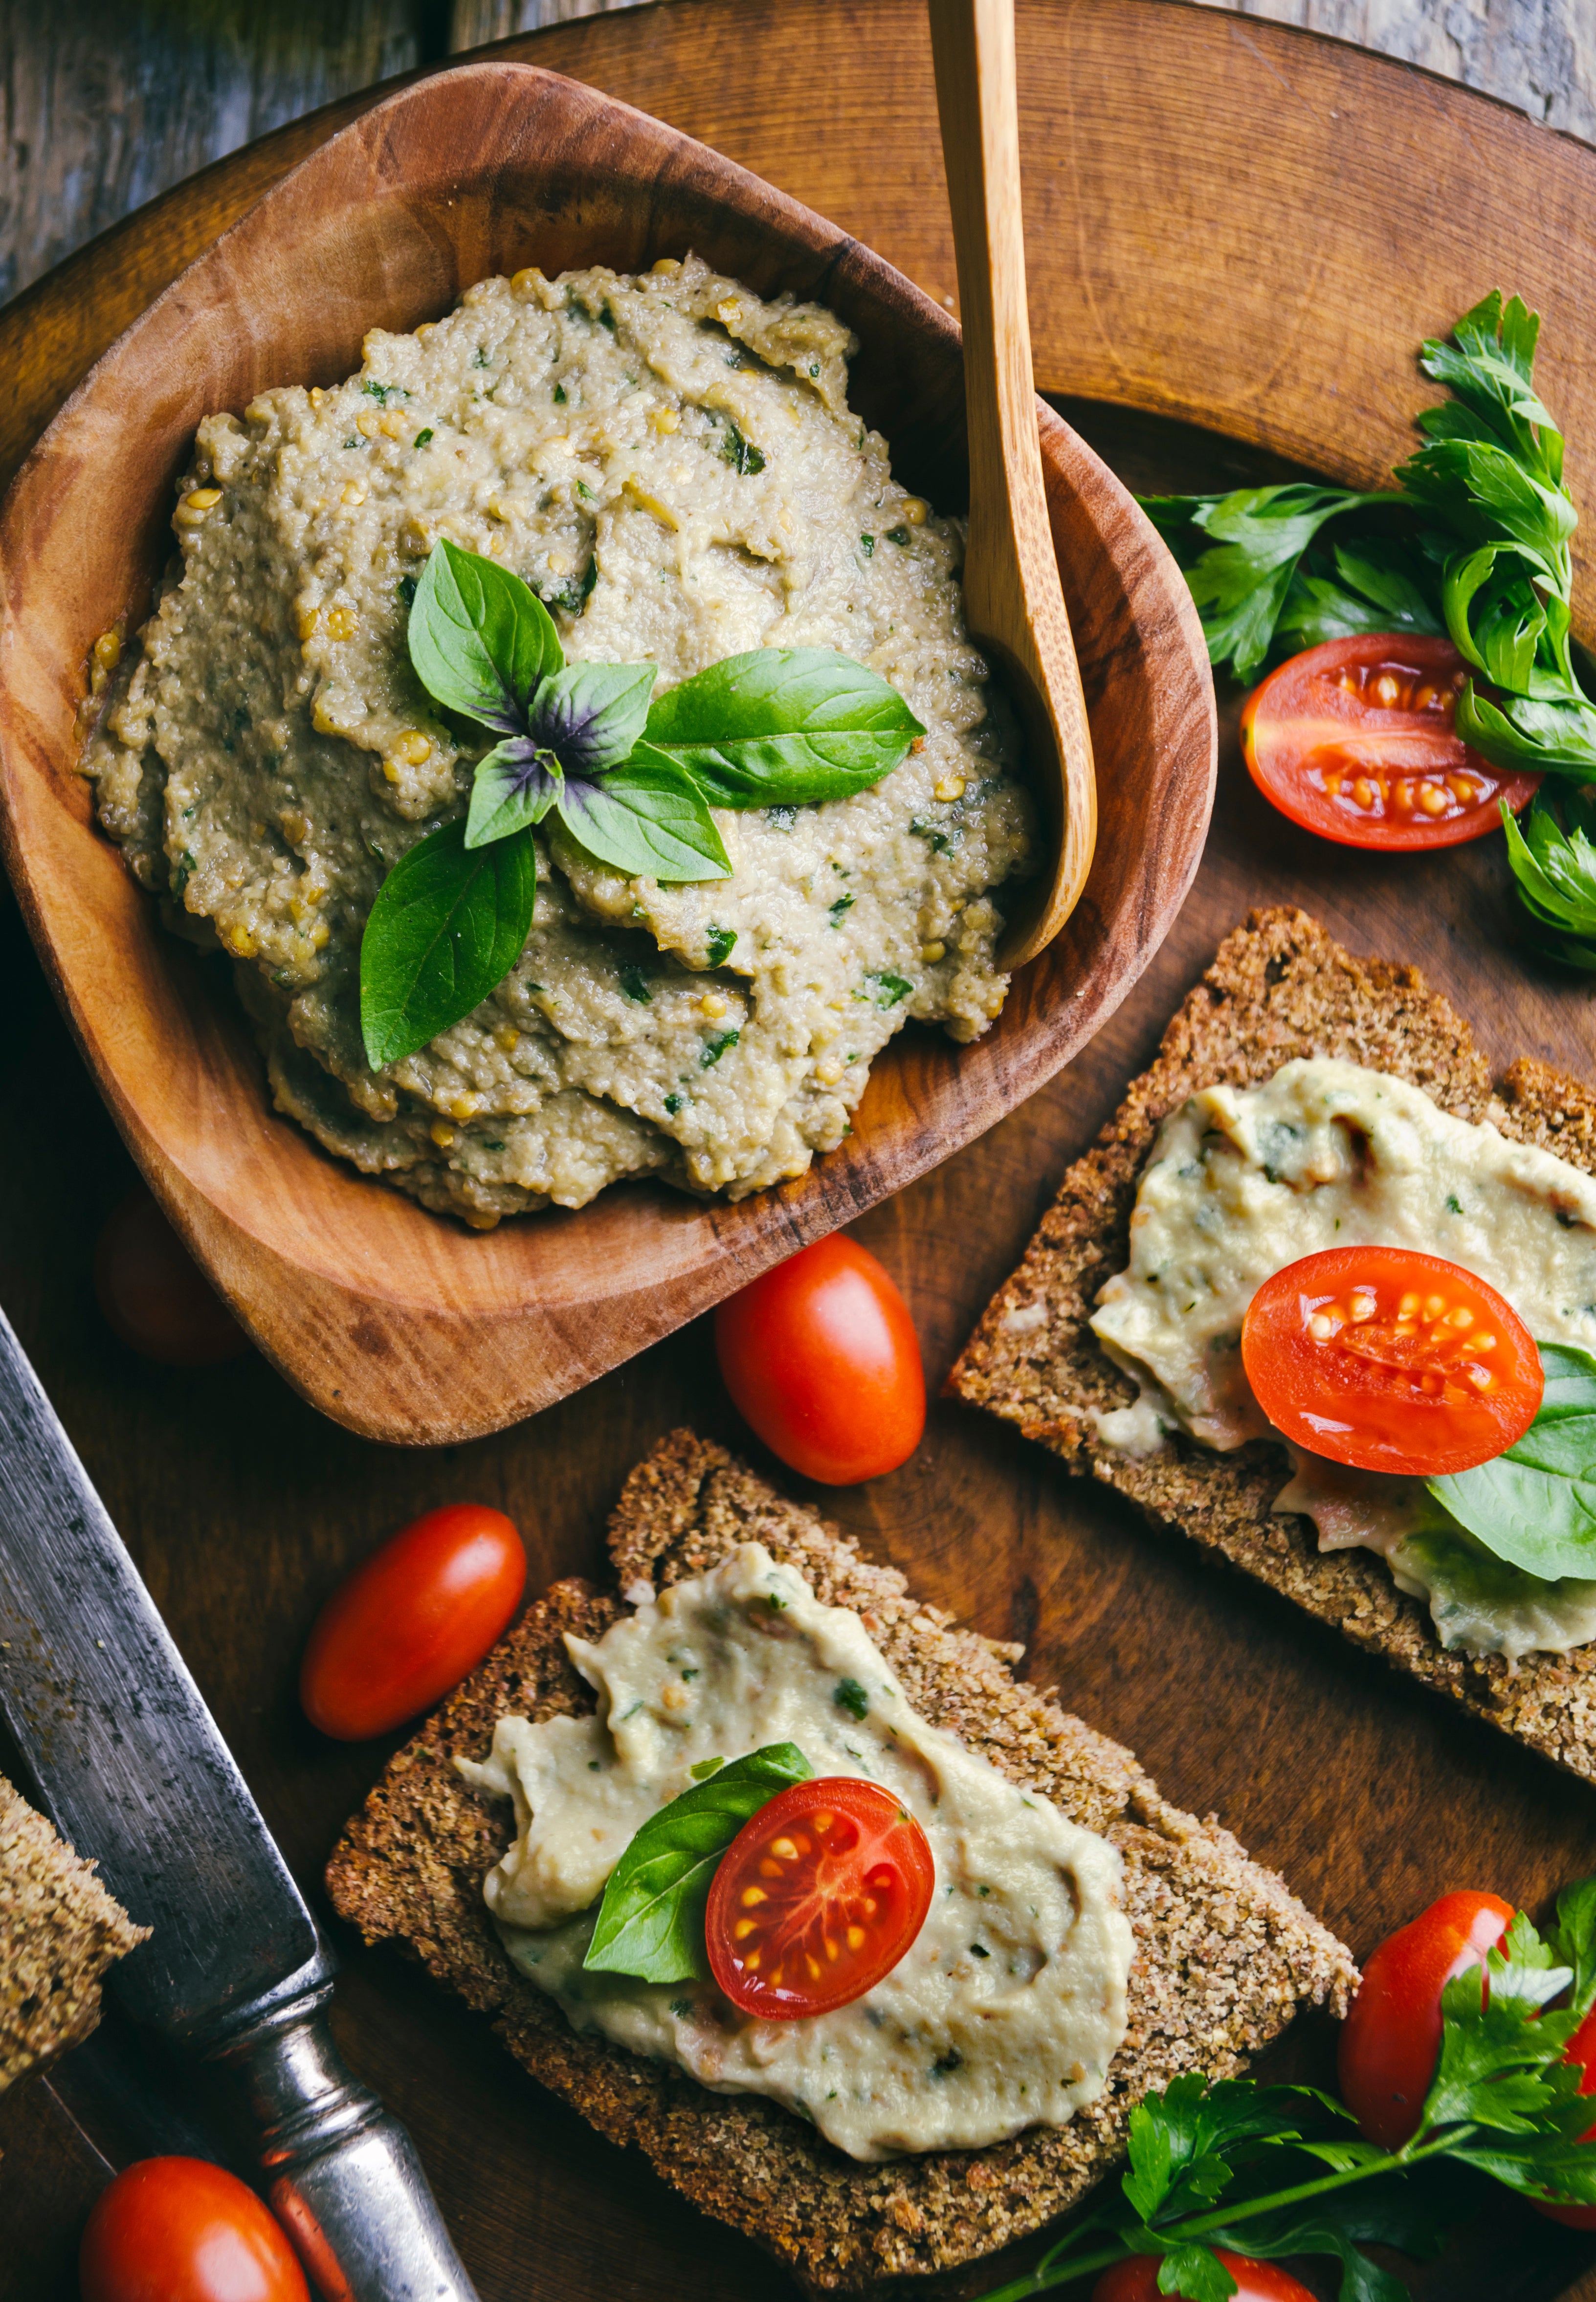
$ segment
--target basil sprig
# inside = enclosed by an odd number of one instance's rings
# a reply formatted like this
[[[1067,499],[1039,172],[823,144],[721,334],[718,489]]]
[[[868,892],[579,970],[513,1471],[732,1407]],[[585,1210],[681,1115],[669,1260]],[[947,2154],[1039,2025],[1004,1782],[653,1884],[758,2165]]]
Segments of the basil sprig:
[[[1547,1342],[1538,1346],[1546,1380],[1541,1405],[1527,1432],[1508,1450],[1471,1470],[1426,1481],[1429,1490],[1455,1518],[1496,1556],[1542,1580],[1596,1579],[1596,1357],[1577,1348]]]
[[[552,813],[588,856],[622,875],[670,882],[727,878],[733,870],[710,810],[819,803],[869,786],[895,768],[923,729],[899,693],[879,675],[831,650],[769,648],[726,659],[654,700],[655,664],[567,663],[547,608],[518,576],[444,539],[431,553],[410,604],[407,640],[411,666],[434,702],[499,738],[477,762],[465,827],[448,826],[420,842],[383,884],[363,933],[360,958],[361,1018],[367,1060],[376,1069],[416,1052],[480,1004],[519,958],[533,918],[536,878],[531,831]],[[498,851],[519,849],[513,864]]]
[[[584,1968],[630,1975],[649,1982],[666,1984],[706,1979],[710,1974],[704,1946],[704,1908],[718,1864],[744,1824],[784,1788],[812,1778],[812,1769],[800,1750],[789,1743],[769,1745],[725,1766],[661,1809],[635,1833],[607,1883]]]

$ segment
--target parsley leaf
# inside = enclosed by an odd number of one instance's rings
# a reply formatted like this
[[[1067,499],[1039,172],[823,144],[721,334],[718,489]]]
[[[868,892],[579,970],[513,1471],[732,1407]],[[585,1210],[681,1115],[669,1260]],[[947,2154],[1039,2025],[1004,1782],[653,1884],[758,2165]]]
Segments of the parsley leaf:
[[[1582,793],[1571,793],[1563,798],[1561,824],[1555,808],[1539,794],[1525,819],[1517,822],[1504,802],[1500,809],[1511,868],[1520,902],[1531,925],[1530,946],[1543,957],[1585,972],[1596,970],[1596,810]]]
[[[1563,479],[1563,437],[1533,383],[1539,318],[1495,290],[1458,320],[1449,340],[1424,342],[1419,365],[1454,396],[1416,418],[1424,443],[1395,472],[1398,491],[1367,493],[1299,482],[1218,495],[1153,497],[1142,501],[1187,576],[1214,663],[1247,681],[1273,657],[1357,632],[1446,632],[1471,668],[1498,691],[1486,697],[1468,680],[1457,699],[1455,725],[1462,738],[1499,767],[1596,780],[1596,709],[1578,682],[1572,656],[1570,540],[1578,515]],[[1342,523],[1323,546],[1315,540],[1329,521]]]
[[[1088,2278],[1138,2255],[1158,2257],[1158,2291],[1221,2302],[1235,2289],[1214,2248],[1264,2258],[1317,2253],[1340,2263],[1339,2302],[1405,2302],[1407,2289],[1362,2250],[1369,2243],[1393,2247],[1419,2259],[1440,2252],[1449,2222],[1466,2219],[1476,2204],[1461,2188],[1480,2172],[1532,2197],[1596,2204],[1596,2143],[1583,2140],[1593,2108],[1564,2051],[1596,1997],[1596,1878],[1565,1889],[1555,1925],[1543,1938],[1520,1912],[1499,1946],[1445,1986],[1438,2066],[1415,2134],[1399,2148],[1303,2130],[1321,2110],[1348,2122],[1352,2114],[1331,2097],[1306,2086],[1266,2088],[1188,2072],[1132,2110],[1127,2130],[1129,2166],[1120,2186],[1130,2217],[1102,2204],[1056,2241],[1034,2271],[987,2296],[984,2302],[1013,2302]]]

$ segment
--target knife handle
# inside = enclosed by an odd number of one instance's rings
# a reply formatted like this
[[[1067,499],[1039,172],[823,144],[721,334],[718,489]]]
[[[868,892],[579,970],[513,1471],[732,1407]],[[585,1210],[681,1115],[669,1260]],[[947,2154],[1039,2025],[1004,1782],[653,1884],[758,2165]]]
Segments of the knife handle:
[[[407,2130],[349,2071],[333,2043],[323,2010],[332,1990],[330,1979],[267,2004],[258,2016],[232,2028],[206,2057],[231,2069],[245,2085],[258,2129],[270,2204],[289,2233],[309,2275],[326,2302],[478,2302],[476,2291],[449,2239]]]

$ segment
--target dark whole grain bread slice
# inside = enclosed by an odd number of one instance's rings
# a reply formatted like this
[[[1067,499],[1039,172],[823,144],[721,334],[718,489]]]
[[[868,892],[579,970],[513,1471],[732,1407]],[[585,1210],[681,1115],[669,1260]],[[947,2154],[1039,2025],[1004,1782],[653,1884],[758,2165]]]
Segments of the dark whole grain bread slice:
[[[0,2089],[84,2039],[100,2019],[100,1980],[111,1964],[148,1937],[148,1929],[136,1926],[86,1863],[4,1776],[0,1776]]]
[[[1381,1655],[1575,1772],[1596,1780],[1596,1647],[1525,1658],[1515,1671],[1501,1656],[1474,1659],[1441,1647],[1424,1603],[1399,1591],[1381,1558],[1357,1549],[1321,1554],[1309,1520],[1269,1513],[1287,1473],[1284,1451],[1264,1441],[1222,1456],[1178,1438],[1155,1456],[1136,1462],[1099,1441],[1090,1411],[1128,1404],[1136,1388],[1105,1356],[1087,1324],[1102,1283],[1128,1264],[1129,1222],[1138,1173],[1161,1120],[1196,1089],[1214,1084],[1257,1085],[1294,1057],[1337,1056],[1407,1079],[1451,1113],[1545,1149],[1596,1175],[1596,1093],[1533,1059],[1515,1062],[1498,1090],[1464,1021],[1414,968],[1349,955],[1306,913],[1281,907],[1256,912],[1223,942],[1212,966],[1171,1021],[1153,1067],[1134,1082],[1095,1146],[1068,1171],[1021,1264],[994,1298],[949,1377],[949,1388],[1128,1496],[1155,1522],[1179,1529]]]
[[[570,2029],[557,2007],[511,1967],[485,1915],[481,1881],[512,1835],[508,1807],[466,1786],[451,1760],[484,1755],[498,1717],[591,1710],[593,1698],[567,1661],[561,1632],[594,1637],[620,1612],[620,1601],[575,1581],[556,1584],[391,1765],[332,1854],[326,1877],[336,1908],[367,1937],[399,1937],[442,1979],[493,2018],[513,2053],[613,2142],[636,2145],[695,2204],[763,2242],[811,2290],[855,2289],[882,2277],[945,2268],[995,2248],[1061,2213],[1116,2162],[1126,2113],[1143,2092],[1192,2067],[1229,2074],[1310,2004],[1340,2010],[1357,1979],[1347,1950],[1226,1832],[1169,1806],[1130,1755],[1011,1676],[1019,1651],[975,1635],[911,1598],[900,1574],[869,1564],[848,1540],[714,1447],[684,1430],[662,1442],[629,1476],[609,1531],[617,1590],[625,1593],[697,1574],[749,1539],[797,1567],[826,1601],[858,1609],[920,1711],[1121,1848],[1135,1945],[1128,2029],[1104,2098],[1070,2123],[979,2152],[938,2153],[869,2166],[846,2158],[792,2114],[761,2098],[713,2094],[675,2069]]]

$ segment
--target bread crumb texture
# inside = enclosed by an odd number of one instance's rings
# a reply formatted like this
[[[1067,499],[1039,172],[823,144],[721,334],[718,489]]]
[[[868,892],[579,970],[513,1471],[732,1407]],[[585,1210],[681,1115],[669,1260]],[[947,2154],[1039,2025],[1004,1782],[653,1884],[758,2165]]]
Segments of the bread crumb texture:
[[[1011,1676],[1020,1650],[980,1638],[911,1597],[901,1574],[869,1564],[836,1530],[688,1431],[665,1439],[629,1476],[609,1529],[617,1589],[700,1575],[741,1543],[754,1539],[808,1578],[824,1601],[857,1609],[919,1712],[1118,1846],[1125,1862],[1125,1903],[1136,1934],[1128,2031],[1102,2098],[1068,2124],[976,2152],[934,2153],[878,2165],[853,2162],[770,2101],[711,2093],[676,2069],[569,2029],[557,2007],[511,1967],[487,1920],[481,1881],[513,1836],[509,1807],[467,1787],[451,1764],[457,1754],[484,1758],[498,1717],[589,1710],[593,1698],[566,1659],[561,1633],[597,1638],[619,1612],[618,1601],[574,1580],[556,1584],[393,1761],[334,1851],[326,1875],[334,1905],[369,1941],[397,1937],[495,2024],[523,2063],[614,2143],[636,2145],[693,2202],[765,2245],[812,2291],[852,2290],[885,2277],[943,2269],[996,2249],[1065,2210],[1118,2161],[1126,2114],[1144,2092],[1191,2068],[1231,2074],[1307,2005],[1341,2012],[1357,1979],[1348,1951],[1227,1833],[1169,1806],[1130,1754]]]
[[[101,1978],[111,1964],[148,1937],[149,1929],[135,1926],[87,1864],[4,1777],[0,1775],[0,2089],[88,2037],[99,2021]]]
[[[1017,1424],[1024,1433],[1130,1498],[1155,1523],[1181,1531],[1371,1650],[1576,1773],[1596,1780],[1596,1647],[1524,1658],[1516,1669],[1500,1655],[1474,1659],[1440,1645],[1424,1602],[1399,1591],[1381,1558],[1358,1549],[1320,1554],[1311,1521],[1294,1515],[1271,1516],[1271,1503],[1290,1474],[1284,1449],[1262,1441],[1222,1457],[1176,1433],[1157,1454],[1137,1462],[1100,1442],[1090,1412],[1130,1404],[1136,1387],[1103,1353],[1087,1323],[1104,1281],[1129,1264],[1129,1225],[1139,1172],[1162,1119],[1196,1090],[1218,1082],[1250,1088],[1297,1057],[1337,1057],[1407,1080],[1449,1113],[1541,1147],[1596,1175],[1596,1094],[1533,1059],[1516,1062],[1497,1091],[1465,1021],[1412,967],[1352,956],[1306,912],[1281,906],[1256,912],[1222,944],[1214,963],[1172,1019],[1152,1068],[1136,1080],[1093,1148],[1071,1166],[1019,1267],[994,1298],[948,1379],[951,1392]]]

